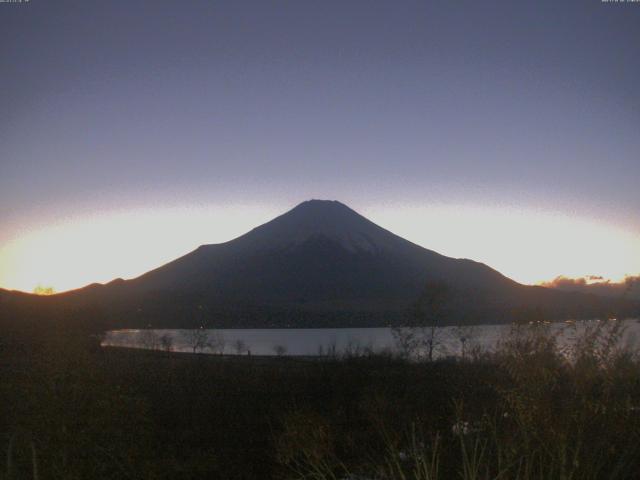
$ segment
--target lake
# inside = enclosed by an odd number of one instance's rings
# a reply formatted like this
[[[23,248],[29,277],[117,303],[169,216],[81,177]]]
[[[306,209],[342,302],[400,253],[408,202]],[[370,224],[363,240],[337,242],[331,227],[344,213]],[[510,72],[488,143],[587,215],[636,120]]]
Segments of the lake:
[[[404,339],[406,344],[411,343],[411,334],[429,338],[430,332],[426,331],[403,329],[400,336],[390,328],[323,328],[319,329],[279,329],[149,330],[124,329],[106,332],[102,347],[119,347],[153,349],[169,349],[178,352],[198,352],[214,354],[231,354],[269,356],[279,355],[302,356],[331,355],[360,355],[369,352],[383,352],[398,353],[402,350],[399,339]],[[491,351],[512,332],[512,325],[483,325],[471,327],[444,327],[435,329],[436,344],[435,357],[462,356],[463,349],[467,352],[476,349]],[[599,326],[606,331],[615,328],[621,328],[620,344],[635,351],[639,348],[640,320],[613,321],[588,321],[556,323],[544,326],[557,337],[560,347],[572,346],[580,335]],[[421,350],[415,349],[414,353],[420,356]],[[528,330],[536,326],[519,327]]]

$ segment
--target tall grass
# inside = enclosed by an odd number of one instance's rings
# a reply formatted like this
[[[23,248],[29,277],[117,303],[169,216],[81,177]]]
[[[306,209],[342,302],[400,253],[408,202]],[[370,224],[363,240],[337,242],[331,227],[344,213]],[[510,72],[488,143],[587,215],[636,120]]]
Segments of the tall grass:
[[[621,346],[622,328],[620,322],[595,322],[575,328],[575,340],[570,347],[560,348],[548,324],[536,323],[515,326],[500,343],[496,352],[473,361],[498,372],[488,387],[495,392],[495,401],[479,410],[480,398],[450,399],[451,405],[444,417],[423,419],[419,418],[397,420],[392,409],[385,414],[375,412],[359,437],[328,417],[311,416],[299,411],[286,415],[276,444],[280,462],[289,469],[286,478],[322,480],[326,479],[429,480],[458,478],[462,480],[535,479],[581,480],[598,479],[634,479],[640,475],[640,365],[637,355]]]
[[[27,341],[6,340],[0,365],[0,478],[123,479],[312,479],[316,480],[583,479],[636,479],[640,470],[640,367],[637,356],[620,343],[622,329],[618,322],[596,322],[573,327],[576,340],[570,348],[560,347],[548,323],[515,326],[496,352],[421,363],[378,355],[354,345],[345,356],[332,351],[321,362],[285,357],[274,359],[173,354],[164,352],[102,350],[85,336],[61,336],[56,330]]]

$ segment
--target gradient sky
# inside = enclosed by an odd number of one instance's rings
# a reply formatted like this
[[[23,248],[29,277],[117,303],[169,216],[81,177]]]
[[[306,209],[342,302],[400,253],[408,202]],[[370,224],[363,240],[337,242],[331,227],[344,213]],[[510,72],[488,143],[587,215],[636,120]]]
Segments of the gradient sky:
[[[402,236],[444,254],[483,261],[519,281],[531,283],[561,275],[602,275],[615,278],[640,272],[640,3],[603,3],[599,0],[563,1],[267,1],[114,0],[102,1],[31,0],[25,3],[0,3],[0,287],[31,290],[39,283],[63,290],[113,278],[134,276],[203,244],[225,241],[308,198],[338,199]]]

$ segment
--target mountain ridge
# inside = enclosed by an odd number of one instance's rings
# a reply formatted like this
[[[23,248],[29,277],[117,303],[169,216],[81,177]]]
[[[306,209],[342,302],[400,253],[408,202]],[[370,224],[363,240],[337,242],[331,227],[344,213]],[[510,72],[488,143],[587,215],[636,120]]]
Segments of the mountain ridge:
[[[286,254],[293,255],[307,248],[318,249],[318,256],[328,255],[327,249],[343,249],[350,254],[374,260],[378,256],[390,255],[396,261],[406,261],[407,256],[420,255],[431,258],[431,268],[437,270],[441,276],[445,276],[445,271],[451,269],[454,264],[442,265],[449,262],[463,263],[484,269],[498,280],[516,283],[486,265],[466,259],[453,259],[415,244],[377,225],[340,202],[327,200],[310,200],[302,203],[285,213],[228,242],[203,245],[191,252],[169,263],[135,278],[130,281],[141,285],[156,277],[154,287],[147,285],[146,289],[163,287],[157,277],[163,272],[168,271],[165,287],[174,282],[177,276],[181,276],[187,282],[192,281],[194,272],[202,272],[203,268],[211,275],[215,274],[208,266],[222,253],[234,261],[242,263],[247,256]],[[410,264],[404,268],[412,269]]]
[[[411,242],[379,226],[340,202],[324,200],[309,200],[232,240],[217,244],[206,244],[168,263],[129,280],[116,279],[104,285],[95,285],[53,296],[49,301],[65,304],[67,309],[100,311],[105,323],[113,328],[147,326],[183,328],[205,325],[232,327],[275,327],[382,326],[406,322],[410,311],[428,283],[441,282],[450,286],[452,300],[449,317],[442,319],[443,323],[502,323],[514,320],[524,312],[534,310],[551,319],[581,318],[603,316],[613,309],[612,302],[590,295],[574,294],[519,284],[486,265],[472,260],[450,258]]]

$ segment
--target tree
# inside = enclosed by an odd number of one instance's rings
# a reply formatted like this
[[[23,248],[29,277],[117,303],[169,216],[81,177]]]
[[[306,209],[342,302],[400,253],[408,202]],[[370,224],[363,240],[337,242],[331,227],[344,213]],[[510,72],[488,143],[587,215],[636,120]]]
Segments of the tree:
[[[442,326],[444,320],[447,314],[447,308],[451,298],[451,289],[445,282],[428,282],[425,287],[416,305],[415,312],[416,320],[426,334],[425,337],[425,343],[427,350],[427,356],[429,361],[433,360],[434,350],[441,344],[438,327]]]
[[[409,321],[409,325],[404,327],[396,327],[392,331],[397,344],[404,356],[412,356],[420,349],[424,349],[428,360],[432,361],[437,350],[443,348],[441,328],[448,314],[448,308],[452,294],[451,288],[445,282],[428,282],[414,305]]]
[[[461,348],[461,356],[463,360],[466,355],[468,342],[474,337],[476,333],[476,329],[474,326],[466,325],[467,326],[462,325],[454,328],[452,332],[455,338],[460,342]]]
[[[199,352],[201,353],[206,348],[210,348],[211,346],[209,338],[209,331],[201,327],[197,329],[183,330],[181,333],[181,335],[186,344],[191,348],[194,354]]]
[[[160,343],[162,347],[163,350],[168,353],[172,351],[173,349],[173,337],[167,333],[164,333],[160,338]]]
[[[157,334],[153,330],[149,329],[144,329],[139,332],[139,341],[143,348],[150,350],[156,350],[160,344],[160,340]]]
[[[395,343],[399,350],[400,354],[403,358],[409,358],[413,357],[421,343],[421,339],[417,328],[411,327],[396,326],[392,328],[391,332],[394,339]]]
[[[211,333],[209,337],[208,348],[214,353],[219,354],[223,354],[226,343],[224,337],[221,332],[216,331]]]
[[[237,339],[234,343],[233,345],[237,355],[240,355],[242,354],[247,350],[245,342],[241,339]]]
[[[637,289],[640,289],[640,276],[630,276],[625,278],[624,285],[625,283],[625,288],[624,292],[622,296],[624,298],[627,296],[633,296],[633,292]]]
[[[273,348],[274,351],[276,355],[280,357],[285,355],[287,351],[286,347],[282,345],[275,345]]]
[[[55,291],[53,287],[49,286],[46,286],[38,285],[34,288],[33,293],[37,295],[46,295],[44,296],[56,294],[55,293]]]

